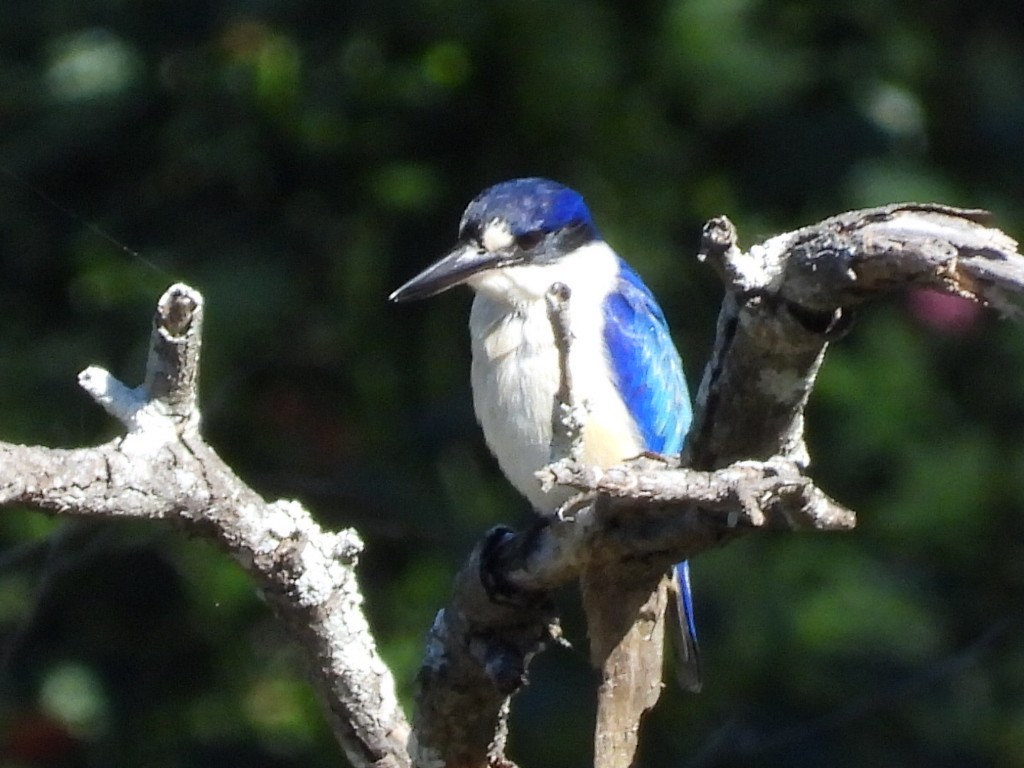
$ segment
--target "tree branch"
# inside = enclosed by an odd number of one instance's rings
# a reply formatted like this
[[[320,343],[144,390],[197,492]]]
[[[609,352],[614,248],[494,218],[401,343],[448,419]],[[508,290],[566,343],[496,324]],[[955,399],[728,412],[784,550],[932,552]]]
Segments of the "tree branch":
[[[240,480],[198,434],[199,416],[196,401],[203,303],[199,293],[184,285],[174,285],[159,299],[144,386],[131,390],[102,369],[92,367],[80,374],[81,385],[129,430],[125,436],[92,448],[65,450],[0,443],[0,505],[16,504],[67,516],[169,520],[190,533],[215,539],[246,569],[308,659],[312,678],[334,732],[353,765],[398,768],[409,765],[406,748],[408,725],[397,703],[391,673],[380,658],[364,614],[355,569],[362,543],[355,531],[325,532],[301,505],[292,501],[266,502]]]
[[[848,329],[853,308],[874,297],[912,286],[926,287],[974,300],[1018,317],[1018,300],[1024,287],[1024,265],[1014,240],[1000,231],[982,225],[988,214],[938,205],[907,203],[844,213],[741,251],[733,225],[725,216],[711,220],[705,227],[699,254],[715,268],[727,286],[719,317],[715,345],[696,396],[695,412],[683,461],[690,466],[710,470],[738,460],[784,456],[806,467],[810,463],[803,437],[804,408],[829,342]]]

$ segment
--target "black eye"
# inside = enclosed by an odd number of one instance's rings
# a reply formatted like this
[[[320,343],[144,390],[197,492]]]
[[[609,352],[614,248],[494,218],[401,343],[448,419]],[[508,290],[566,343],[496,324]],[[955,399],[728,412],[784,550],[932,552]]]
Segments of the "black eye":
[[[516,237],[515,242],[518,248],[522,250],[531,250],[542,242],[545,237],[545,233],[539,230],[525,233]]]
[[[479,244],[481,237],[481,229],[479,224],[475,222],[470,222],[463,226],[459,233],[459,240],[467,242],[471,241],[478,244]]]

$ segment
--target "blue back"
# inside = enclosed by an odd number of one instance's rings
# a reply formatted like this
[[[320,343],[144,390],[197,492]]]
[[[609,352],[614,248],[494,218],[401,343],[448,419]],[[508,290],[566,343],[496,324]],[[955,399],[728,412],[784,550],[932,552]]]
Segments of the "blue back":
[[[642,436],[645,449],[667,455],[679,454],[693,415],[680,357],[670,337],[664,315],[650,291],[628,264],[620,259],[618,289],[607,297],[604,309],[604,337],[619,391]]]

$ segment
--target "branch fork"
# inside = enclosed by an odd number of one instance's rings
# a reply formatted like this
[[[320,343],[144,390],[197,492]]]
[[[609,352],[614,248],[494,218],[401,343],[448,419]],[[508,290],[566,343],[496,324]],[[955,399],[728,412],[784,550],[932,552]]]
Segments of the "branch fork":
[[[339,742],[353,765],[398,768],[409,766],[407,721],[398,704],[391,674],[379,655],[362,608],[362,596],[354,573],[363,542],[355,531],[324,532],[298,501],[267,502],[243,483],[200,436],[197,391],[203,308],[202,296],[187,285],[175,284],[158,300],[143,386],[130,388],[104,369],[93,365],[80,374],[79,383],[100,405],[124,425],[127,435],[91,449],[61,450],[0,443],[0,504],[21,504],[64,515],[168,520],[192,533],[216,540],[245,568],[308,659],[311,678]]]

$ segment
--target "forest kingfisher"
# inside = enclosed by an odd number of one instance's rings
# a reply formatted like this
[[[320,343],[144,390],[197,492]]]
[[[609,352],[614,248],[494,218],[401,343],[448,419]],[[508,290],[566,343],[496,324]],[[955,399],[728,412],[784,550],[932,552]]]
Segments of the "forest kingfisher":
[[[472,346],[471,382],[475,413],[489,447],[509,481],[543,516],[552,514],[575,493],[559,486],[545,493],[535,473],[559,457],[553,455],[553,410],[561,380],[560,358],[545,296],[554,283],[569,287],[568,314],[572,347],[568,357],[574,400],[584,406],[581,462],[605,468],[646,452],[679,454],[691,419],[691,408],[680,357],[672,343],[662,311],[641,278],[602,238],[580,193],[543,178],[520,178],[491,186],[470,202],[461,219],[457,244],[448,254],[394,291],[389,298],[397,302],[428,298],[464,283],[475,290],[469,324]],[[659,589],[675,588],[681,637],[676,642],[676,674],[685,689],[700,690],[701,678],[687,562],[677,564]],[[614,581],[606,581],[591,601],[616,602]],[[587,610],[593,651],[596,629]],[[657,682],[660,689],[660,641],[659,637]]]

